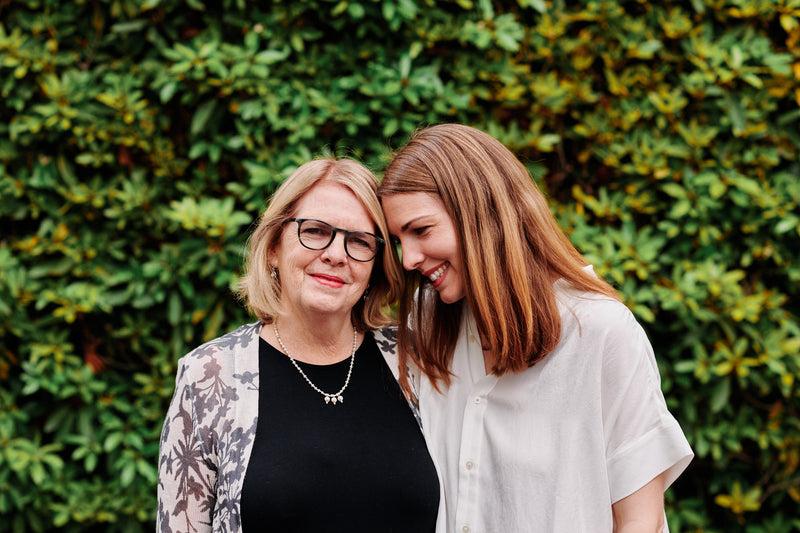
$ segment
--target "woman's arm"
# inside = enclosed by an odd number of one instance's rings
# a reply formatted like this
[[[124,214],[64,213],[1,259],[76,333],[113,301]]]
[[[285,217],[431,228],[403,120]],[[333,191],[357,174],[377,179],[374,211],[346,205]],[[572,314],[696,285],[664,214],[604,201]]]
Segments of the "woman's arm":
[[[603,426],[606,437],[607,463],[614,528],[618,532],[661,532],[665,527],[663,493],[689,464],[693,454],[679,425],[669,412],[661,390],[658,368],[652,348],[643,330],[629,311],[625,309],[621,316],[615,316],[614,309],[608,309],[608,332],[603,345],[602,396]]]
[[[665,481],[665,473],[662,473],[635,492],[613,504],[612,509],[615,533],[658,533],[662,531],[664,526],[664,510],[663,497]]]
[[[195,413],[195,392],[186,364],[179,364],[175,391],[167,413],[161,435],[158,474],[158,491],[157,531],[178,530],[204,533],[212,531],[212,515],[215,503],[216,472],[208,460],[200,434]]]

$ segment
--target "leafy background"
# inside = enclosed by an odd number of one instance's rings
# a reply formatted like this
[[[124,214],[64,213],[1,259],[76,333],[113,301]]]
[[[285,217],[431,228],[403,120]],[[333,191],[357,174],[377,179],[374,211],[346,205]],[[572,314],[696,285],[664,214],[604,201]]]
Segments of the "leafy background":
[[[667,496],[672,531],[800,531],[800,423],[798,416],[800,237],[800,0],[583,1],[387,0],[274,2],[145,0],[0,1],[0,530],[149,530],[154,520],[158,436],[180,354],[247,319],[228,289],[241,269],[243,240],[271,190],[297,165],[322,152],[357,157],[380,173],[391,153],[417,126],[455,120],[480,127],[503,141],[526,162],[577,246],[622,293],[651,336],[659,358],[665,394],[698,456]]]

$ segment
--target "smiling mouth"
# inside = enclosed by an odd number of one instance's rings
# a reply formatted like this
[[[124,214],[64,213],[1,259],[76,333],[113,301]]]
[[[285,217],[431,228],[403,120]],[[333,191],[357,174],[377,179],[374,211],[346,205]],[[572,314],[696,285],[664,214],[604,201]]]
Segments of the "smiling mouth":
[[[324,285],[337,288],[344,285],[344,281],[340,278],[333,276],[329,276],[321,274],[315,274],[311,276]]]
[[[449,263],[444,263],[432,273],[428,277],[431,282],[436,286],[438,281],[441,279],[445,272],[449,269]]]

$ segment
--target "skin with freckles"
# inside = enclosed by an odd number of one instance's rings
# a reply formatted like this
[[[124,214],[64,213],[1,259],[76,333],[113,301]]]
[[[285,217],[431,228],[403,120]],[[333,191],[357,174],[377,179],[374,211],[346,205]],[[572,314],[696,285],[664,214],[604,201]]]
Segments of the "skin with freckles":
[[[454,303],[465,297],[463,269],[459,244],[455,226],[438,196],[425,193],[394,194],[382,200],[382,204],[390,232],[401,243],[403,267],[407,270],[417,270],[430,281],[444,303]]]

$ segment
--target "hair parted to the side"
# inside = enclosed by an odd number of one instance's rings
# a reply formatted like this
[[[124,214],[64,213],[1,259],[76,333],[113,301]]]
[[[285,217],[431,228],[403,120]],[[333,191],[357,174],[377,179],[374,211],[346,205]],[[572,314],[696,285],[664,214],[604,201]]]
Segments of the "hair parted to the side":
[[[561,277],[576,288],[618,299],[617,293],[607,282],[583,270],[587,263],[559,227],[542,194],[523,165],[509,149],[488,134],[474,128],[458,124],[443,124],[418,130],[406,145],[397,152],[385,172],[379,191],[381,199],[397,194],[421,192],[436,195],[441,199],[457,231],[465,280],[465,299],[454,304],[443,304],[418,272],[407,272],[399,307],[399,351],[402,379],[410,356],[437,388],[440,380],[448,387],[451,376],[449,370],[461,323],[464,303],[471,307],[483,342],[496,358],[491,372],[498,375],[521,371],[533,365],[555,349],[561,335],[561,323],[556,302],[554,281]]]
[[[281,311],[280,273],[272,277],[269,255],[280,239],[286,220],[294,216],[294,210],[301,197],[322,181],[338,183],[350,190],[366,209],[375,226],[375,233],[390,243],[387,226],[377,196],[377,181],[372,172],[363,165],[351,159],[319,158],[303,164],[288,177],[273,194],[256,228],[248,240],[244,272],[238,284],[237,292],[251,312],[264,322],[269,324]],[[386,306],[397,300],[400,293],[402,280],[400,269],[390,246],[383,246],[374,261],[366,298],[361,298],[352,310],[353,325],[361,332],[390,324],[394,322],[385,312]]]

